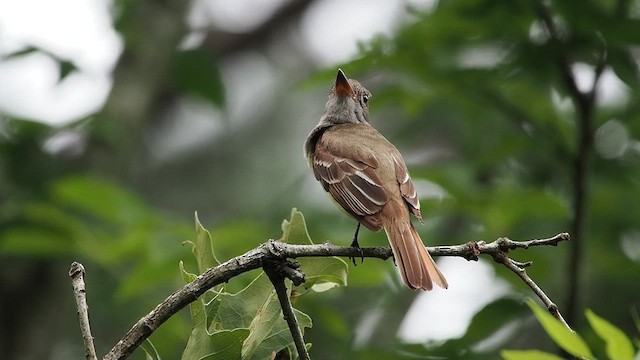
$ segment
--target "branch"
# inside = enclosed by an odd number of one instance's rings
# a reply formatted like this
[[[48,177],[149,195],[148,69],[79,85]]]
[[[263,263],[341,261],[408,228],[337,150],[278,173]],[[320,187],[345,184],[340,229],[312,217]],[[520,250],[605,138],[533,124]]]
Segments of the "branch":
[[[580,91],[576,80],[571,68],[571,63],[564,53],[561,53],[557,59],[559,68],[565,84],[573,98],[578,102],[578,107],[583,108],[584,93]],[[539,17],[543,23],[549,37],[553,41],[559,44],[563,42],[562,36],[557,28],[550,10],[543,0],[538,0],[536,3],[536,8]]]
[[[268,256],[269,252],[264,244],[259,247],[207,270],[193,281],[171,294],[153,310],[137,322],[105,356],[103,360],[125,359],[163,323],[180,310],[188,305],[211,288],[217,285],[228,281],[232,278],[245,272],[262,267],[262,263]]]
[[[281,305],[284,318],[289,326],[300,360],[311,360],[305,344],[302,333],[294,312],[286,286],[284,281],[285,277],[290,278],[297,287],[304,282],[304,275],[297,269],[300,265],[296,262],[284,260],[279,262],[266,262],[263,268],[271,281],[274,287]]]
[[[597,33],[597,37],[602,43],[602,47],[598,52],[594,72],[594,80],[591,88],[588,92],[584,92],[579,89],[577,81],[571,68],[573,63],[565,53],[561,52],[558,56],[557,63],[565,85],[574,101],[578,111],[580,114],[579,121],[583,122],[592,115],[594,105],[596,89],[602,74],[607,65],[607,45],[605,40],[601,34]],[[551,41],[558,43],[560,45],[564,42],[561,34],[556,26],[550,9],[542,0],[538,0],[535,5],[538,16],[541,20]],[[566,49],[565,45],[559,47],[562,49]]]
[[[289,258],[308,257],[327,257],[331,256],[348,257],[352,256],[352,248],[347,246],[337,246],[329,243],[309,245],[294,245],[271,240],[256,248],[207,270],[193,281],[173,293],[153,310],[137,322],[110,351],[103,359],[108,360],[125,359],[163,323],[178,311],[197,299],[209,289],[217,285],[228,281],[239,274],[263,267],[270,262],[282,262]],[[505,238],[501,238],[489,243],[482,241],[450,246],[427,247],[429,253],[433,256],[450,256],[461,257],[471,261],[477,260],[480,254],[490,255],[495,259],[500,259],[510,251],[520,248],[526,249],[533,246],[555,246],[561,241],[569,240],[569,234],[562,233],[550,238],[525,241],[515,241]],[[362,248],[362,257],[385,259],[392,257],[391,247],[385,246]],[[299,271],[292,269],[288,269],[289,277],[297,278]],[[545,299],[546,295],[541,298],[547,307],[551,310]],[[538,296],[543,293],[540,289]]]
[[[533,264],[530,262],[521,263],[509,258],[507,251],[498,251],[494,257],[495,261],[502,264],[521,278],[526,285],[530,287],[535,294],[539,297],[552,315],[557,319],[567,328],[572,331],[573,331],[561,314],[558,307],[544,292],[527,274],[525,268]],[[497,240],[498,242],[503,241],[507,247],[508,243],[513,241],[505,238]],[[567,235],[566,239],[568,240],[568,234],[558,234],[563,237]],[[550,243],[545,245],[556,245]]]
[[[88,313],[88,308],[86,298],[86,292],[84,278],[85,270],[82,264],[77,262],[73,262],[69,271],[69,275],[72,280],[72,284],[76,302],[80,324],[81,331],[85,348],[87,360],[97,360],[97,357],[89,322]]]
[[[313,0],[292,0],[284,4],[273,13],[270,18],[255,28],[247,32],[241,33],[231,33],[217,30],[209,32],[204,42],[204,46],[215,50],[217,54],[221,57],[227,56],[231,54],[235,54],[248,49],[253,49],[266,43],[280,29],[291,21],[299,18],[313,2]]]

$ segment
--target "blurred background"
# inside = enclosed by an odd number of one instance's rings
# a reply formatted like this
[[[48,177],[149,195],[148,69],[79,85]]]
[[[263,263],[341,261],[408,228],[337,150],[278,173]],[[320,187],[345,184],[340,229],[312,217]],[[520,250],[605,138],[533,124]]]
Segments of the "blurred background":
[[[74,259],[85,265],[91,319],[98,353],[104,355],[136,321],[182,284],[177,262],[194,265],[190,247],[181,243],[194,237],[194,211],[213,235],[219,259],[231,258],[281,235],[280,224],[295,206],[305,214],[313,241],[349,245],[356,223],[337,210],[314,179],[301,152],[305,137],[318,121],[338,66],[372,91],[371,122],[403,152],[421,196],[425,225],[417,228],[429,246],[501,238],[523,240],[570,232],[573,239],[554,248],[537,248],[511,253],[515,260],[535,262],[528,272],[557,304],[568,321],[602,354],[603,346],[587,325],[583,310],[590,308],[635,337],[640,290],[640,109],[638,67],[640,63],[640,1],[584,1],[286,0],[93,0],[0,0],[0,359],[70,359],[84,356],[67,269]],[[423,357],[494,359],[503,348],[556,350],[522,300],[535,296],[511,273],[486,258],[470,263],[462,259],[438,259],[451,289],[418,294],[404,289],[391,261],[369,260],[349,272],[349,287],[300,297],[295,305],[310,315],[315,325],[304,336],[313,345],[312,356],[319,359],[391,359]],[[179,358],[190,330],[189,314],[185,310],[164,324],[151,338],[164,359]],[[384,234],[361,233],[362,246],[386,244]]]

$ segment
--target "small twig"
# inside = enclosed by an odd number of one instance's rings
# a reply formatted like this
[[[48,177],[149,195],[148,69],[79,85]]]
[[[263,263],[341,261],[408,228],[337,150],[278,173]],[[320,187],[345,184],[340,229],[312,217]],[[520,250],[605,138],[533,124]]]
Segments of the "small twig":
[[[506,238],[500,238],[493,242],[488,244],[478,244],[478,252],[491,255],[495,261],[502,264],[515,273],[524,281],[541,300],[547,308],[549,312],[571,331],[573,331],[561,314],[557,306],[531,278],[530,278],[524,269],[532,265],[532,261],[523,262],[519,262],[512,259],[508,256],[509,251],[519,248],[527,249],[532,246],[556,246],[561,241],[568,241],[570,237],[568,233],[561,233],[549,238],[524,241],[516,241]]]
[[[519,262],[509,258],[509,251],[519,248],[528,248],[532,246],[555,246],[561,241],[570,240],[569,233],[560,233],[551,238],[526,241],[516,241],[506,238],[500,238],[488,245],[492,245],[490,251],[488,248],[486,253],[490,254],[495,261],[502,264],[520,277],[523,281],[541,300],[547,308],[549,312],[565,326],[570,330],[573,331],[561,314],[557,306],[531,278],[527,274],[525,268],[532,265],[532,261],[524,262]]]
[[[69,272],[71,279],[77,307],[82,336],[86,353],[86,359],[91,360],[96,360],[97,358],[96,352],[91,332],[88,314],[88,307],[86,299],[86,291],[84,279],[85,270],[82,264],[74,261],[71,265]]]
[[[271,281],[274,287],[280,303],[283,312],[283,316],[287,323],[292,335],[300,360],[310,360],[309,354],[306,348],[302,332],[294,312],[285,283],[284,278],[293,276],[292,282],[296,285],[300,285],[304,280],[304,276],[300,279],[300,272],[295,268],[291,267],[290,263],[285,260],[276,262],[266,262],[263,268]]]
[[[527,286],[540,298],[551,314],[570,330],[573,331],[569,325],[565,320],[559,311],[558,307],[544,292],[528,275],[526,272],[525,267],[530,266],[532,262],[521,263],[509,258],[507,252],[500,252],[498,256],[494,256],[494,260],[502,264],[520,277]]]
[[[208,269],[193,281],[173,293],[153,310],[137,322],[110,351],[103,359],[108,360],[125,359],[163,323],[178,311],[197,299],[209,289],[238,275],[262,267],[267,261],[281,261],[289,258],[308,257],[327,257],[331,256],[348,257],[352,255],[351,247],[333,245],[329,243],[309,245],[294,245],[270,240],[257,248],[227,261],[215,267]],[[427,249],[432,256],[450,256],[461,257],[471,261],[478,260],[479,254],[488,254],[495,258],[496,254],[519,248],[528,248],[532,246],[556,246],[558,242],[568,240],[570,236],[566,233],[561,233],[550,238],[526,241],[515,241],[505,238],[501,238],[489,243],[472,241],[465,244],[449,246],[428,247]],[[385,246],[362,248],[362,257],[385,259],[392,257],[391,247]],[[299,274],[297,270],[291,274]],[[294,278],[301,275],[290,276]]]

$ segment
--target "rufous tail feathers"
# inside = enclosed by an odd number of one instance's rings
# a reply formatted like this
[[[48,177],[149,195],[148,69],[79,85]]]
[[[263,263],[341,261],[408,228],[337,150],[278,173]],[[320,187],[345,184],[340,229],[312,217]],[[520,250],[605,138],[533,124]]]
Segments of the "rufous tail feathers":
[[[417,231],[409,220],[397,220],[393,219],[388,221],[384,226],[389,241],[393,252],[396,264],[405,284],[412,289],[432,290],[434,284],[446,289],[448,285],[446,280],[434,261],[426,249]]]

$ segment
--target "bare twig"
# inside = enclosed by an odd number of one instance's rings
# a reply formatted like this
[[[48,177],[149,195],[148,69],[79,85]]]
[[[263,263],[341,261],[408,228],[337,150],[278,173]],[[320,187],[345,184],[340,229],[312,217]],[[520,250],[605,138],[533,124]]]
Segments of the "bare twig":
[[[88,314],[88,307],[86,299],[86,291],[84,279],[85,270],[82,264],[77,262],[73,262],[68,273],[72,280],[72,284],[76,302],[82,336],[86,353],[86,359],[91,360],[96,360],[97,358],[96,352],[91,332]]]
[[[294,283],[294,285],[300,285],[304,281],[304,277],[296,268],[291,266],[291,262],[285,260],[277,262],[266,262],[263,268],[271,281],[274,287],[280,303],[283,312],[283,316],[289,327],[291,333],[300,359],[303,360],[311,360],[305,344],[302,332],[295,315],[284,280],[288,276]]]
[[[240,274],[265,266],[268,262],[281,261],[291,258],[306,257],[325,257],[329,256],[350,257],[352,253],[351,247],[333,245],[329,243],[309,245],[294,245],[270,240],[259,247],[207,270],[193,281],[172,294],[147,315],[138,321],[110,351],[103,359],[108,360],[125,359],[164,322],[175,313],[195,300],[210,288],[227,281]],[[522,248],[526,249],[532,246],[555,246],[561,241],[569,240],[569,236],[566,232],[549,238],[526,241],[514,241],[504,237],[489,243],[482,241],[450,246],[427,247],[432,256],[451,256],[462,257],[468,260],[477,260],[480,254],[488,254],[495,258],[511,250]],[[362,248],[362,257],[385,259],[392,257],[391,247],[386,246]],[[284,275],[290,278],[300,277],[300,273],[291,269]]]
[[[557,306],[531,278],[527,274],[525,268],[531,266],[533,262],[519,262],[509,258],[509,251],[519,248],[523,248],[527,249],[531,246],[555,246],[561,241],[569,240],[569,233],[560,233],[550,238],[525,241],[516,241],[506,238],[500,238],[486,246],[480,245],[479,249],[481,253],[485,253],[491,255],[495,261],[502,264],[510,270],[518,275],[523,281],[541,300],[551,314],[570,330],[573,331],[561,314]]]
[[[495,261],[502,264],[520,277],[527,286],[540,298],[551,314],[570,330],[573,331],[561,314],[557,306],[544,292],[527,274],[525,268],[531,265],[531,262],[522,263],[509,258],[507,251],[499,251],[494,257]]]

